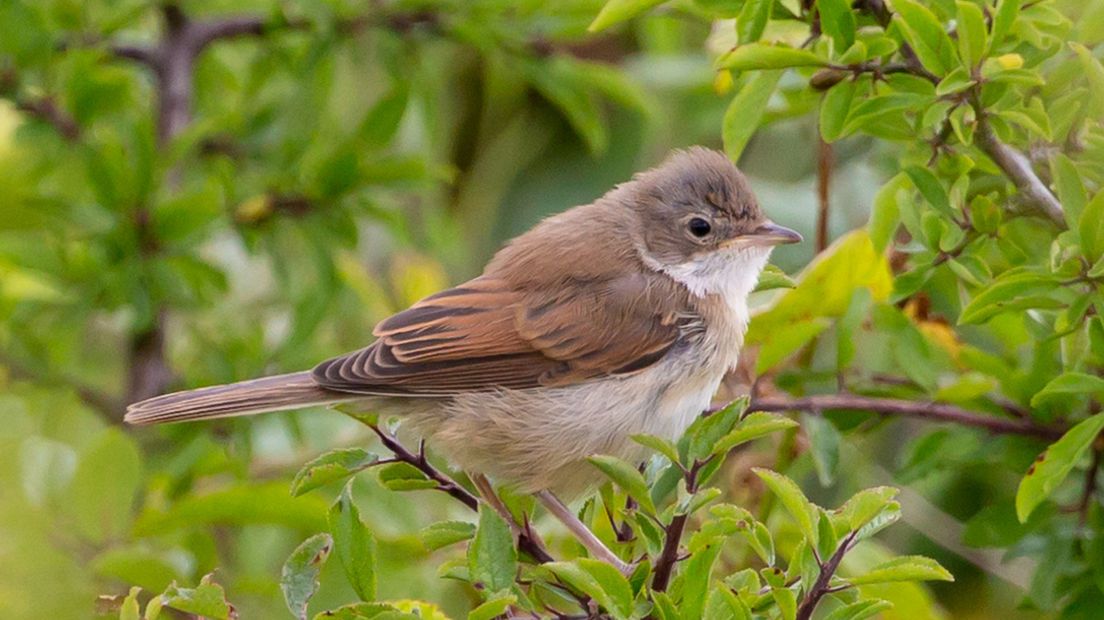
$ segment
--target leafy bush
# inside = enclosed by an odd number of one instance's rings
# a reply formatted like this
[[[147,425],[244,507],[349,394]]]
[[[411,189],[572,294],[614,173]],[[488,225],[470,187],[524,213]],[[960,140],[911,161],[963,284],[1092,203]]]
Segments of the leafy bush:
[[[940,605],[959,613],[1092,618],[1103,608],[1100,485],[1104,350],[1104,66],[1104,0],[657,0],[344,2],[9,2],[0,5],[0,201],[0,360],[9,375],[0,398],[0,519],[11,543],[0,549],[0,609],[7,618],[84,616],[96,592],[109,615],[154,618],[165,608],[212,617],[262,617],[332,608],[322,617],[496,617],[508,609],[616,617],[798,617],[849,618],[940,617]],[[444,466],[398,440],[387,421],[304,414],[133,433],[117,427],[123,403],[157,392],[299,368],[369,341],[373,322],[475,269],[498,242],[551,210],[586,201],[675,145],[719,139],[728,154],[750,172],[771,214],[813,226],[796,179],[818,179],[817,256],[792,282],[773,271],[750,329],[742,359],[718,401],[751,392],[751,399],[700,419],[678,445],[641,437],[657,454],[643,469],[596,455],[593,464],[612,480],[580,513],[597,534],[637,566],[627,578],[596,561],[533,513],[532,500],[502,492],[521,538]],[[947,579],[950,573],[914,552],[935,556],[959,578],[954,587],[919,587],[904,581]],[[922,538],[896,527],[886,544],[868,537],[902,515]],[[780,252],[778,262],[795,271],[802,257]],[[361,449],[375,430],[382,450]]]

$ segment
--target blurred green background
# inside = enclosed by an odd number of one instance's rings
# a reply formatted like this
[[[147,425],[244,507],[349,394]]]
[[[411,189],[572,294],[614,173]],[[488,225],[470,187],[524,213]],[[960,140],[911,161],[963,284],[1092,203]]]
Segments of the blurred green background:
[[[474,275],[502,242],[549,214],[592,200],[680,146],[720,146],[720,126],[732,92],[711,68],[725,30],[697,16],[704,2],[684,2],[609,33],[586,33],[602,1],[278,1],[0,0],[0,616],[7,618],[90,618],[97,594],[122,594],[132,584],[157,593],[172,581],[192,585],[212,569],[243,618],[286,617],[277,582],[282,561],[305,536],[322,529],[334,487],[292,499],[287,484],[300,465],[328,447],[372,443],[364,428],[334,412],[314,411],[164,428],[132,429],[120,425],[124,403],[165,389],[193,387],[300,369],[369,342],[375,322],[427,294]],[[891,550],[935,556],[956,575],[955,584],[902,588],[896,596],[913,599],[885,617],[1030,618],[1046,615],[1014,609],[1034,572],[1034,559],[1002,562],[989,533],[962,523],[1014,486],[1020,474],[977,457],[973,446],[949,436],[944,454],[962,464],[901,476],[906,523],[883,539]],[[740,161],[769,216],[813,239],[818,218],[816,96],[789,74]],[[435,493],[395,494],[365,474],[355,484],[363,516],[380,539],[380,591],[389,597],[430,600],[457,618],[477,599],[464,587],[436,577],[436,567],[457,550],[428,553],[414,533],[438,518],[472,518]],[[866,224],[874,192],[896,171],[895,145],[858,135],[832,145],[830,237]],[[859,487],[890,482],[919,423],[877,428],[842,443],[838,479],[823,487],[800,449],[795,466],[812,498],[831,506]],[[149,57],[184,23],[208,23],[246,15],[263,26],[205,44],[190,70],[191,105],[173,104]],[[330,608],[354,598],[332,561],[311,609]],[[812,242],[778,249],[772,261],[792,274],[815,254]],[[1002,437],[990,450],[1033,456],[1035,447]],[[736,497],[748,462],[730,464]],[[175,105],[185,123],[166,129],[166,107]]]

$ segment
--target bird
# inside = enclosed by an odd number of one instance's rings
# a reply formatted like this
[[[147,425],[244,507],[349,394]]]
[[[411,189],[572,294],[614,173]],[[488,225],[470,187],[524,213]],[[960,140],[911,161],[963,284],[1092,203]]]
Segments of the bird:
[[[478,277],[425,298],[375,325],[375,341],[363,348],[323,362],[308,370],[163,395],[129,405],[124,421],[137,425],[204,420],[341,403],[396,418],[470,476],[482,495],[494,494],[489,479],[536,496],[594,555],[627,571],[627,566],[586,529],[560,499],[582,496],[603,478],[586,458],[601,453],[640,463],[648,450],[630,438],[637,433],[676,439],[710,403],[725,373],[735,366],[749,321],[749,298],[774,246],[802,241],[800,234],[767,219],[747,180],[725,154],[700,146],[672,152],[660,165],[637,174],[594,201],[548,217],[498,250]]]

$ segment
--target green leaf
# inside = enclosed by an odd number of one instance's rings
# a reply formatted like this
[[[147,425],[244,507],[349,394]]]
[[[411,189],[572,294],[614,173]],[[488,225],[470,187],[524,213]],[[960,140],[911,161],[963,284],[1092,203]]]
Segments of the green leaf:
[[[775,0],[746,0],[736,20],[736,27],[737,39],[740,44],[746,44],[758,41],[761,37],[769,21]]]
[[[831,321],[825,317],[813,317],[789,325],[787,330],[773,334],[763,343],[756,360],[755,373],[761,376],[781,363],[787,358],[807,345],[827,329],[831,325]]]
[[[835,473],[838,465],[841,439],[839,432],[831,422],[820,415],[810,414],[802,414],[802,425],[810,442],[810,451],[817,476],[821,485],[827,487],[832,485],[835,479]]]
[[[468,554],[468,564],[470,577],[473,583],[481,584],[484,589],[491,593],[503,592],[510,589],[514,582],[517,568],[517,553],[513,543],[513,538],[509,528],[503,519],[485,505],[480,505],[479,524],[475,537],[469,545]]]
[[[956,63],[954,45],[937,17],[927,8],[912,0],[892,0],[892,7],[896,13],[893,21],[901,30],[904,37],[916,54],[922,64],[935,75],[943,77]]]
[[[1098,61],[1089,48],[1079,43],[1069,43],[1073,50],[1081,60],[1081,66],[1085,73],[1085,77],[1089,83],[1089,92],[1091,93],[1086,110],[1090,117],[1097,118],[1104,117],[1104,66]]]
[[[752,620],[751,610],[739,597],[726,588],[722,587],[712,587],[710,593],[703,616],[703,620]]]
[[[768,263],[761,273],[757,285],[753,292],[759,292],[783,288],[795,288],[796,282],[777,266]]]
[[[776,45],[761,43],[750,43],[736,47],[723,55],[715,62],[715,68],[736,71],[743,71],[773,69],[783,69],[792,67],[823,66],[828,63],[814,53],[807,50],[794,48],[782,45]]]
[[[910,178],[905,173],[898,173],[877,191],[873,201],[873,207],[868,226],[871,241],[878,252],[884,251],[900,224],[900,212],[897,194],[910,184]]]
[[[707,545],[693,553],[681,569],[684,575],[682,603],[680,609],[684,618],[700,618],[705,608],[713,567],[722,548],[721,539],[715,539]]]
[[[959,324],[975,324],[984,322],[1000,313],[1027,307],[1021,301],[1031,302],[1031,296],[1050,293],[1060,285],[1052,275],[1033,272],[1006,272],[972,299],[963,310],[959,318]]]
[[[672,442],[656,436],[643,434],[637,434],[629,437],[635,442],[650,449],[667,458],[671,463],[679,463],[678,451],[676,446]]]
[[[1019,485],[1016,496],[1016,513],[1021,523],[1025,522],[1038,505],[1052,494],[1057,487],[1067,476],[1086,452],[1104,427],[1104,414],[1097,414],[1077,424],[1044,451],[1029,468]]]
[[[773,539],[768,528],[763,523],[753,520],[747,528],[740,531],[754,552],[768,565],[773,565],[775,558],[775,547]]]
[[[821,136],[826,142],[833,142],[845,136],[844,130],[857,87],[857,82],[850,80],[844,80],[831,88],[824,94],[820,108],[818,125]]]
[[[820,16],[820,24],[823,32],[833,39],[837,53],[848,49],[855,41],[856,25],[854,13],[848,0],[818,0],[816,6]]]
[[[426,476],[421,470],[406,462],[397,462],[381,466],[378,473],[381,484],[392,491],[409,491],[436,488],[437,483]]]
[[[779,609],[782,620],[794,620],[796,615],[797,604],[795,592],[789,588],[777,587],[771,590],[771,595]]]
[[[893,604],[888,601],[879,599],[868,599],[859,601],[842,606],[834,610],[823,619],[826,620],[862,620],[873,617],[881,612],[893,607]]]
[[[213,581],[210,573],[201,578],[200,585],[193,589],[189,588],[180,588],[174,582],[161,596],[163,605],[182,612],[216,620],[227,620],[232,617],[236,617],[234,609],[227,601],[222,587]]]
[[[954,219],[955,212],[951,205],[947,192],[936,176],[929,169],[919,166],[907,166],[904,171],[924,198],[926,202],[942,215],[950,219]]]
[[[570,562],[554,562],[543,565],[544,567],[570,586],[593,598],[600,606],[618,620],[627,620],[633,613],[633,596],[631,587],[627,579],[613,566],[604,562],[588,558],[580,558]]]
[[[120,609],[119,620],[140,620],[140,608],[137,599],[138,594],[141,592],[142,588],[135,586],[130,588],[129,592],[123,601]]]
[[[992,55],[1008,33],[1019,16],[1021,0],[1000,0],[993,17],[989,40],[989,54]]]
[[[1050,168],[1059,200],[1061,202],[1068,226],[1072,229],[1077,229],[1085,206],[1088,201],[1087,194],[1080,175],[1072,160],[1063,153],[1055,153],[1050,160]]]
[[[471,523],[459,521],[442,521],[431,524],[420,531],[420,536],[424,545],[431,550],[436,550],[455,543],[470,539],[475,535],[476,527]]]
[[[338,608],[322,612],[315,615],[313,620],[430,620],[426,617],[402,611],[392,604],[384,603],[370,603],[360,602],[342,606]]]
[[[164,511],[148,508],[136,521],[134,530],[137,535],[148,536],[195,528],[210,524],[239,525],[272,524],[300,530],[320,530],[326,527],[325,515],[328,508],[326,501],[313,496],[294,498],[288,495],[286,482],[278,481],[273,483],[241,485],[201,495],[186,496]]]
[[[721,438],[713,446],[713,454],[722,454],[739,445],[777,431],[798,426],[797,422],[784,416],[767,412],[754,412],[747,415],[736,424],[732,431]]]
[[[758,128],[766,110],[768,101],[773,93],[781,76],[781,71],[764,71],[753,74],[730,103],[725,113],[722,123],[722,135],[725,152],[732,161],[738,161],[745,147]]]
[[[753,471],[779,499],[785,508],[795,520],[801,533],[811,545],[815,546],[818,539],[818,535],[816,523],[818,510],[804,495],[796,483],[787,477],[774,471],[760,468],[752,468]]]
[[[882,486],[863,490],[858,492],[850,498],[840,507],[839,512],[851,531],[859,530],[884,510],[892,504],[899,491],[891,487]]]
[[[601,471],[638,503],[643,510],[650,514],[656,514],[655,506],[652,500],[647,483],[641,473],[633,466],[615,457],[603,455],[589,456],[587,460]]]
[[[95,543],[102,543],[122,536],[130,526],[133,518],[134,501],[141,478],[140,456],[133,440],[116,427],[103,431],[80,453],[75,472],[70,480],[66,494],[65,510],[71,515],[76,533]]]
[[[333,547],[333,540],[329,534],[321,533],[310,537],[297,547],[289,557],[282,568],[280,586],[288,608],[297,619],[302,620],[307,619],[307,605],[317,590],[319,574]]]
[[[378,456],[359,448],[349,448],[329,451],[310,461],[301,468],[294,478],[291,484],[291,492],[292,496],[298,496],[331,482],[336,481],[355,474],[375,464],[380,460]]]
[[[956,20],[959,54],[964,65],[969,68],[977,66],[983,58],[988,44],[985,18],[980,8],[975,3],[964,0],[956,0]]]
[[[693,459],[704,459],[714,453],[714,449],[718,441],[732,431],[747,407],[749,401],[745,396],[733,401],[720,410],[708,416],[700,418],[694,422],[684,435],[689,438],[689,456]]]
[[[935,560],[921,556],[902,556],[880,564],[865,574],[847,579],[853,586],[877,583],[916,581],[954,581],[953,576]]]
[[[616,24],[630,19],[666,1],[667,0],[609,0],[602,8],[599,13],[588,27],[588,31],[597,32]]]
[[[517,596],[510,594],[491,598],[474,609],[467,616],[467,620],[493,620],[504,615],[511,605],[517,602]]]
[[[1104,378],[1079,372],[1067,372],[1056,377],[1049,382],[1038,392],[1032,398],[1031,403],[1032,407],[1038,407],[1057,395],[1081,394],[1104,394]]]
[[[333,545],[349,582],[362,601],[371,601],[375,599],[376,591],[376,541],[372,534],[360,519],[359,510],[351,497],[351,480],[329,511],[329,525],[333,540]]]
[[[1082,252],[1090,263],[1094,263],[1104,256],[1104,191],[1100,191],[1085,205],[1079,221],[1078,231],[1080,238]]]
[[[400,83],[387,94],[377,101],[366,115],[359,128],[358,135],[365,145],[371,148],[377,148],[382,147],[390,143],[398,129],[407,107],[409,96],[409,89],[404,83]]]

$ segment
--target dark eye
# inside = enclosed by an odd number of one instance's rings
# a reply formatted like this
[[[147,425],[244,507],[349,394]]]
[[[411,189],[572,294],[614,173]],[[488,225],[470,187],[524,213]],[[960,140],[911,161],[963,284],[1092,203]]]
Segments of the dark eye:
[[[704,237],[710,233],[712,228],[710,223],[706,220],[700,217],[696,217],[689,220],[688,225],[689,232],[699,238]]]

